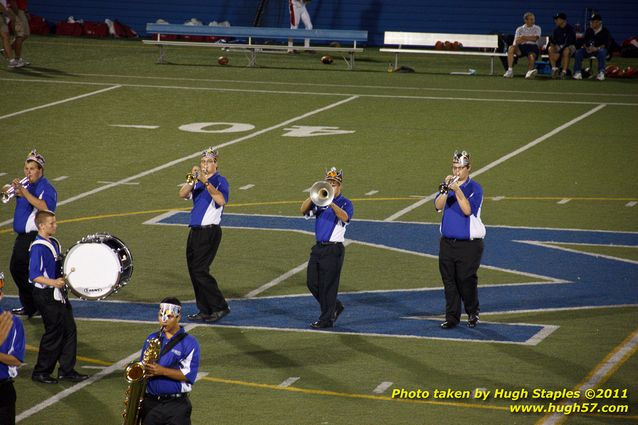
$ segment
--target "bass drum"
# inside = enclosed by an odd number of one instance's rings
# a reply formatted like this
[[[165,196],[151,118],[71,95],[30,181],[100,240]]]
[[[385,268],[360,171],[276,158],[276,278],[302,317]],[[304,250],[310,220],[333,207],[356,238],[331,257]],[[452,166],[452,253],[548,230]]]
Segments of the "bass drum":
[[[68,250],[64,259],[63,272],[66,277],[68,289],[78,297],[87,300],[101,300],[115,293],[129,282],[133,271],[133,261],[130,251],[120,239],[107,233],[98,233],[85,236]]]

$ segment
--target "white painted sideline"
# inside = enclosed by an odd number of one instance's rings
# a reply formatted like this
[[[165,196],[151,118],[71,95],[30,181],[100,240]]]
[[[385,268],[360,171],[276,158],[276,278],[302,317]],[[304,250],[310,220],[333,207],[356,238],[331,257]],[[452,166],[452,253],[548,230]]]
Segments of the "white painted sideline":
[[[129,177],[123,179],[91,190],[66,199],[62,201],[58,202],[58,207],[100,192],[104,190],[136,180],[146,176],[171,167],[180,163],[201,156],[201,150],[194,153],[158,166]],[[292,118],[275,125],[218,145],[215,148],[221,148],[233,145],[271,131],[288,125],[294,122],[325,111],[359,98],[357,96],[353,96],[339,101]],[[0,226],[6,225],[14,221],[12,219],[0,222]]]
[[[560,126],[540,137],[492,162],[484,167],[472,173],[471,176],[473,178],[489,170],[523,152],[535,146],[588,117],[604,108],[608,104],[600,104],[600,105],[581,115]],[[432,200],[436,197],[437,192],[432,194],[405,208],[385,219],[385,221],[393,221],[402,216],[424,204]]]
[[[371,94],[340,92],[331,93],[329,92],[301,92],[305,95],[310,96],[330,96],[395,99],[431,100],[438,101],[457,101],[478,102],[536,104],[575,105],[599,105],[601,101],[576,101],[544,99],[487,98],[469,97],[437,96],[413,95],[379,94]],[[121,87],[148,88],[178,90],[222,92],[237,93],[266,94],[283,94],[298,95],[300,92],[292,90],[271,90],[239,88],[201,87],[179,86],[171,86],[144,84],[133,84],[121,83]],[[29,82],[68,84],[83,84],[76,81],[52,80],[45,80],[5,78],[0,78],[0,81]],[[638,103],[632,102],[605,102],[605,104],[613,106],[638,106]],[[116,84],[111,82],[109,83],[101,83],[101,85]],[[85,83],[88,84],[99,84],[97,83]]]
[[[112,90],[118,88],[123,87],[120,85],[115,85],[102,89],[81,95],[42,105],[30,108],[12,113],[6,115],[0,116],[0,120],[12,117],[26,113],[45,108],[57,105],[76,100],[91,96]]]

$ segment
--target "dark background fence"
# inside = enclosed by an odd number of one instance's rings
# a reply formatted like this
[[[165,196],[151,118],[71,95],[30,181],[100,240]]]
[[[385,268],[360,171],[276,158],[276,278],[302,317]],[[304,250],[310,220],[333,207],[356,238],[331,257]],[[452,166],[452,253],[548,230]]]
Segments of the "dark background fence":
[[[553,27],[552,17],[558,10],[568,14],[570,24],[586,28],[586,11],[594,9],[603,16],[604,22],[618,42],[638,33],[638,2],[634,0],[600,1],[587,1],[564,0],[560,2],[539,1],[493,0],[482,1],[468,0],[314,0],[307,5],[315,28],[365,30],[369,31],[369,45],[383,45],[383,31],[390,30],[487,34],[494,32],[511,34],[522,22],[522,14],[528,10],[534,12],[544,34],[550,34]],[[83,20],[102,21],[107,18],[116,19],[134,28],[140,35],[144,35],[145,24],[161,18],[171,23],[181,23],[195,17],[207,24],[212,21],[228,21],[235,26],[253,26],[260,3],[265,3],[260,26],[285,27],[289,26],[288,0],[181,0],[31,0],[28,7],[34,14],[45,17],[50,22],[65,20],[70,16]]]

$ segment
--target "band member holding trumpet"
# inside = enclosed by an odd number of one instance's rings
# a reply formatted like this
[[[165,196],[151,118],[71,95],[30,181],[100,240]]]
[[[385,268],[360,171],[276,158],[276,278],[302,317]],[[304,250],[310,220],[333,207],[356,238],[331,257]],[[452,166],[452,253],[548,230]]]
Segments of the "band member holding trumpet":
[[[38,382],[49,384],[54,384],[61,380],[79,382],[87,379],[88,375],[79,374],[74,368],[76,363],[77,341],[77,333],[71,305],[68,299],[65,288],[65,278],[61,276],[61,247],[59,243],[53,236],[56,232],[57,226],[55,214],[50,211],[43,210],[37,212],[35,216],[35,222],[38,227],[38,233],[30,249],[30,256],[29,277],[34,286],[34,297],[36,305],[42,316],[45,331],[41,338],[37,362],[33,369],[32,380]],[[58,380],[51,376],[55,366],[59,361]]]
[[[311,293],[319,303],[321,311],[319,319],[311,324],[311,328],[320,329],[333,327],[335,322],[344,309],[343,305],[337,298],[341,271],[345,254],[344,239],[346,227],[352,218],[354,211],[352,202],[341,194],[343,175],[343,171],[333,167],[325,174],[325,182],[316,182],[310,190],[310,197],[303,201],[300,210],[302,214],[308,218],[316,217],[315,228],[316,244],[312,247],[307,269],[307,285]]]
[[[56,211],[57,202],[57,191],[44,176],[45,158],[35,150],[32,150],[26,158],[24,166],[24,173],[25,177],[21,180],[15,179],[10,184],[2,187],[2,201],[7,204],[13,197],[17,198],[13,221],[13,229],[17,233],[10,262],[10,271],[19,292],[19,296],[22,307],[12,310],[13,314],[30,316],[36,315],[37,309],[33,297],[33,288],[29,281],[29,247],[36,237],[38,230],[34,220],[36,212],[40,210]]]
[[[210,147],[201,154],[200,167],[195,166],[187,177],[187,182],[179,189],[179,196],[185,199],[192,199],[193,205],[190,216],[190,229],[187,243],[186,254],[189,274],[194,290],[198,312],[187,316],[190,321],[216,322],[231,311],[221,291],[215,278],[211,275],[210,270],[222,238],[222,231],[220,224],[224,208],[229,198],[229,185],[227,179],[218,172],[218,151]]]
[[[166,424],[185,425],[192,423],[190,419],[192,406],[188,396],[196,379],[200,362],[200,347],[196,338],[188,334],[179,323],[181,318],[181,303],[177,298],[167,297],[161,301],[159,309],[158,320],[162,328],[159,333],[155,332],[148,336],[141,353],[142,360],[151,339],[160,337],[161,346],[159,357],[155,362],[145,365],[145,374],[148,378],[146,390],[141,408],[142,425],[162,425]]]
[[[441,327],[445,329],[453,328],[459,324],[461,315],[461,301],[463,302],[468,318],[467,327],[474,328],[479,320],[478,278],[477,274],[483,251],[483,241],[486,231],[480,217],[483,198],[483,191],[481,185],[469,177],[471,168],[470,153],[455,151],[452,158],[452,175],[448,175],[440,186],[439,193],[435,199],[435,207],[438,212],[443,212],[442,222],[440,228],[442,236],[440,240],[439,267],[444,286],[446,302],[446,315]]]

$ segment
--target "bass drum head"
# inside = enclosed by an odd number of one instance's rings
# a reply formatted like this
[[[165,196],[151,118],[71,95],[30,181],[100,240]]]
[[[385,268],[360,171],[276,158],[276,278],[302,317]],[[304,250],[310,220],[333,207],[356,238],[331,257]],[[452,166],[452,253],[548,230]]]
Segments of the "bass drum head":
[[[100,299],[106,297],[115,290],[119,281],[121,268],[119,259],[115,252],[106,245],[98,243],[81,243],[72,247],[67,254],[64,263],[63,270],[68,282],[71,291],[79,297],[86,299]]]

